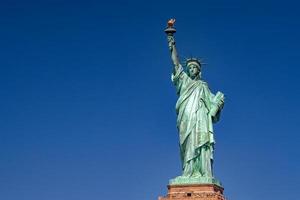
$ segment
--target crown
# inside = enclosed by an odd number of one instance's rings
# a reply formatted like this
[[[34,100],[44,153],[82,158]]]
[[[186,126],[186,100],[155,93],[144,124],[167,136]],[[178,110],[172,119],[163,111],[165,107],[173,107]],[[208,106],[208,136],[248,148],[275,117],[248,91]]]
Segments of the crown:
[[[192,63],[197,63],[200,67],[201,68],[203,64],[206,64],[201,61],[203,60],[193,57],[189,57],[191,58],[187,58],[185,61],[185,66],[188,66],[188,64],[194,62]]]

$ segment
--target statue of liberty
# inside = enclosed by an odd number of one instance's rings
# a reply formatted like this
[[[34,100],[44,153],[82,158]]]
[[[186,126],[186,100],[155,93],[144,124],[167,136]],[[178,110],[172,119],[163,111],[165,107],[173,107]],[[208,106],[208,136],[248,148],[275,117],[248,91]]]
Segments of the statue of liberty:
[[[217,122],[224,104],[224,96],[221,92],[217,92],[215,96],[209,89],[208,84],[201,79],[201,73],[202,65],[201,60],[194,58],[190,58],[185,61],[185,70],[180,63],[175,46],[174,34],[176,31],[173,26],[175,21],[176,20],[172,19],[168,21],[168,28],[164,31],[167,33],[169,49],[171,53],[171,57],[174,65],[174,69],[171,77],[172,81],[176,88],[177,93],[179,97],[176,104],[177,122],[177,126],[179,133],[180,152],[182,165],[182,175],[170,180],[170,184],[201,183],[214,183],[220,185],[220,184],[213,176],[213,155],[215,140],[214,141],[213,123]]]

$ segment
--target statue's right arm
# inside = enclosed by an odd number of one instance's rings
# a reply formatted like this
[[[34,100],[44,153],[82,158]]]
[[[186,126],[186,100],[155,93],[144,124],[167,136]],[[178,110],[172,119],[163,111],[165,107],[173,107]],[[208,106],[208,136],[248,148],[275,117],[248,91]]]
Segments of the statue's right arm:
[[[171,58],[174,65],[174,73],[179,72],[177,71],[182,70],[182,67],[179,60],[175,44],[175,40],[173,35],[169,35],[168,38],[168,43],[169,49],[171,53]]]

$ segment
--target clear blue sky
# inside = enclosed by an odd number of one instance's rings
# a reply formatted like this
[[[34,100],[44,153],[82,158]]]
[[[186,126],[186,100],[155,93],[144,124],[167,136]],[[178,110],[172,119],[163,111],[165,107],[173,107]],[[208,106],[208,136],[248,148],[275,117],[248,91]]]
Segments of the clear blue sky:
[[[182,58],[192,55],[204,58],[208,65],[203,68],[203,79],[207,81],[213,93],[219,90],[226,94],[226,101],[221,120],[216,126],[215,176],[224,184],[226,197],[230,200],[246,200],[263,199],[278,200],[299,198],[300,177],[299,172],[300,158],[299,143],[300,59],[300,24],[299,3],[291,1],[146,1],[0,1],[0,55],[0,200],[117,200],[121,199],[134,200],[156,199],[160,195],[166,194],[168,180],[180,174],[180,165],[175,111],[176,93],[170,79],[172,67],[164,31],[168,17],[176,18],[176,40],[179,53]]]

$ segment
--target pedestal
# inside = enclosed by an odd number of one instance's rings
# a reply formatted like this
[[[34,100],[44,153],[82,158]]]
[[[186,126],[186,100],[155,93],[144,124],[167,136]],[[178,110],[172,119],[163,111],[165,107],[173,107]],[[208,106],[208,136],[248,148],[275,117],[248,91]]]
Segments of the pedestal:
[[[213,184],[189,184],[185,185],[168,185],[168,192],[167,196],[163,197],[159,197],[158,200],[209,200],[225,200],[225,198],[223,194],[223,188],[217,185]]]

